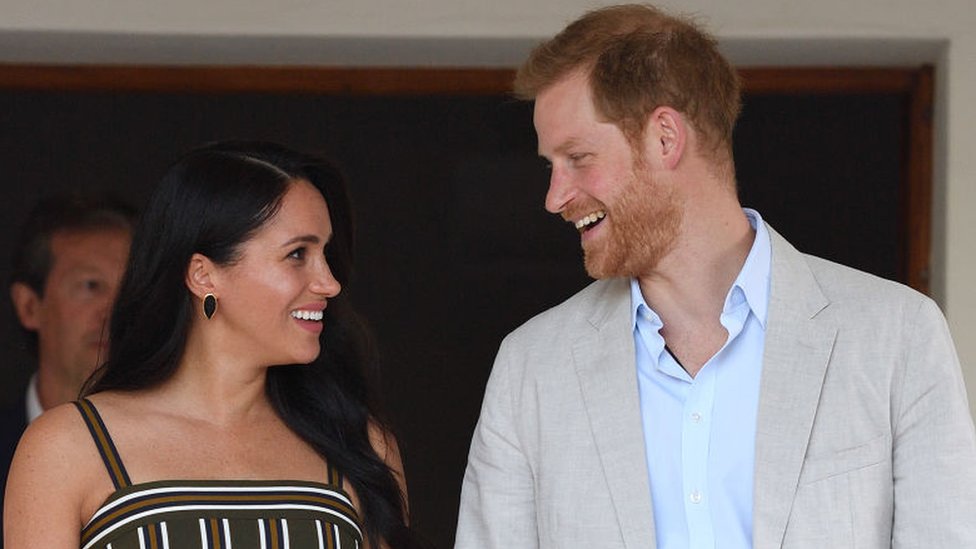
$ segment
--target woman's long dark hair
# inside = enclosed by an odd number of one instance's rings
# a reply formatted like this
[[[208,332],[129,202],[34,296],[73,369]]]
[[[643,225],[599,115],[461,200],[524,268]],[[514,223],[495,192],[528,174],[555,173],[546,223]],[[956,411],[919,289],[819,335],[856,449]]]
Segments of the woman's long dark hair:
[[[353,224],[343,179],[333,166],[321,159],[295,152],[275,144],[254,142],[223,142],[196,149],[171,166],[154,192],[135,231],[129,262],[111,317],[109,359],[87,384],[85,394],[108,390],[136,390],[158,385],[173,376],[185,348],[194,302],[185,284],[185,272],[193,253],[200,253],[222,266],[239,260],[240,246],[275,215],[292,180],[306,179],[324,195],[333,227],[333,236],[326,250],[327,261],[340,284],[347,285],[351,272]],[[325,312],[325,328],[320,336],[321,354],[311,364],[278,366],[268,369],[266,392],[270,401],[284,422],[344,475],[361,499],[364,529],[371,540],[383,540],[391,547],[410,546],[412,534],[405,524],[405,502],[392,472],[372,448],[369,435],[370,423],[386,428],[369,389],[377,358],[367,330],[342,294],[331,300]]]

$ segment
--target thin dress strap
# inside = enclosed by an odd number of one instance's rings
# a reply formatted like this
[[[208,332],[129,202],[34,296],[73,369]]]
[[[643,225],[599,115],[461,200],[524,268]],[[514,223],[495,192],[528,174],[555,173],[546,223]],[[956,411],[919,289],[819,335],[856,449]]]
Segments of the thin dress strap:
[[[105,465],[116,491],[131,485],[130,479],[114,444],[99,414],[93,404],[87,399],[83,399],[74,402],[85,422]]]
[[[331,462],[327,462],[327,471],[328,479],[327,484],[342,489],[342,478],[341,474],[338,469],[333,466]]]

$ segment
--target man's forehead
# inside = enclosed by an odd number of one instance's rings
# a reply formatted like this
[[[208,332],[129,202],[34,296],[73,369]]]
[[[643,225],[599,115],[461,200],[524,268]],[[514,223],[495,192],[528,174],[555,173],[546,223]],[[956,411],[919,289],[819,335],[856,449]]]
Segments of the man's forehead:
[[[534,108],[533,119],[537,132],[543,132],[558,128],[564,128],[579,119],[588,118],[593,109],[592,104],[585,83],[581,84],[575,79],[570,80],[563,80],[543,90],[536,98]]]
[[[79,265],[89,265],[95,268],[99,260],[109,257],[113,258],[119,255],[119,252],[126,251],[131,240],[131,231],[117,226],[98,229],[72,230],[55,231],[51,238],[51,251],[53,263],[57,264],[67,260]]]
[[[584,81],[582,86],[576,89],[554,89],[555,93],[541,102],[537,100],[534,120],[540,154],[549,155],[567,151],[576,147],[587,147],[596,145],[619,133],[620,129],[617,125],[607,120],[597,112],[589,94],[588,87]]]
[[[131,230],[127,227],[111,225],[102,226],[71,228],[66,228],[57,230],[52,233],[51,238],[52,243],[57,242],[68,242],[89,241],[120,238],[131,238]]]

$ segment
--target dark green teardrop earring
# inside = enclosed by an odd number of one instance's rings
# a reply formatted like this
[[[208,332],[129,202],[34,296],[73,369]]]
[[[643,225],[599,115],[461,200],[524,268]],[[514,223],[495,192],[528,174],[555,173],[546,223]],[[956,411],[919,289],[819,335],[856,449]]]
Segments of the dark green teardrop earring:
[[[217,300],[213,293],[209,293],[205,295],[203,303],[204,313],[207,319],[211,319],[215,313],[217,309]]]

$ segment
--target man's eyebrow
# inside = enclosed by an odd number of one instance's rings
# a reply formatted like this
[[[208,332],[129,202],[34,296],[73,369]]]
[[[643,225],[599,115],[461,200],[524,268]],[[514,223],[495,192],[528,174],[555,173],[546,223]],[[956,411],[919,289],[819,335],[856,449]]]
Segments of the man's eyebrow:
[[[561,143],[553,149],[552,154],[565,154],[569,150],[575,148],[579,146],[580,142],[577,138],[571,138]],[[540,151],[538,155],[544,158],[549,158]]]

